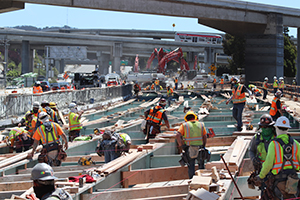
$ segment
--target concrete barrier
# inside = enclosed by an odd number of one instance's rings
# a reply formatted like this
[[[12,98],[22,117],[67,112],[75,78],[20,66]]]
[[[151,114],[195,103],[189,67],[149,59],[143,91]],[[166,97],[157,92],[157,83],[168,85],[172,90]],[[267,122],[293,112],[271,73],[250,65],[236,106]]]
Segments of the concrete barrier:
[[[75,90],[53,91],[47,92],[39,94],[22,94],[16,93],[0,96],[0,118],[3,119],[14,116],[19,116],[32,109],[32,103],[36,101],[41,102],[44,100],[57,103],[58,109],[66,109],[69,103],[74,100],[78,103],[79,102],[85,103],[89,103],[91,98],[93,98],[95,103],[108,100],[119,97],[127,98],[132,95],[132,86],[133,85],[129,84],[124,86],[118,86],[103,88],[88,88],[81,90]]]

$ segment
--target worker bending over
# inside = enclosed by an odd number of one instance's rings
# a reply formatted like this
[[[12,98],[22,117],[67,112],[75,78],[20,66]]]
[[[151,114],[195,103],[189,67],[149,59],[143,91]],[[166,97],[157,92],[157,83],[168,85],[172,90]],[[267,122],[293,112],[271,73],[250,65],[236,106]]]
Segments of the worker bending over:
[[[34,141],[32,151],[29,155],[29,158],[32,158],[38,145],[39,145],[39,141],[41,141],[43,148],[40,155],[39,154],[38,161],[40,162],[44,162],[50,165],[51,166],[59,166],[61,165],[61,161],[65,159],[67,155],[66,154],[63,150],[63,146],[61,144],[60,146],[59,136],[61,136],[63,141],[64,141],[64,147],[66,151],[68,148],[68,142],[66,136],[61,128],[57,123],[49,121],[49,117],[47,113],[43,112],[41,112],[39,116],[39,120],[43,123],[37,129],[33,136]]]
[[[273,121],[276,121],[279,117],[283,115],[281,107],[282,107],[280,100],[282,94],[280,90],[276,90],[278,91],[276,92],[271,104],[270,112],[269,113],[272,117]]]
[[[13,151],[14,145],[15,147],[16,153],[19,153],[23,151],[24,148],[24,151],[30,150],[29,149],[32,143],[31,142],[31,138],[28,132],[28,131],[25,130],[21,128],[15,127],[17,128],[12,128],[9,133],[9,140],[11,144],[10,149],[11,154]]]
[[[183,162],[188,164],[188,174],[190,179],[192,178],[195,173],[195,161],[197,158],[198,162],[199,169],[204,169],[204,161],[207,157],[208,152],[205,148],[206,143],[207,139],[206,131],[204,123],[197,120],[197,115],[192,111],[188,111],[184,118],[185,122],[179,127],[176,137],[178,144],[179,148],[183,150]]]
[[[105,130],[105,131],[102,135],[102,139],[99,140],[96,150],[96,152],[100,157],[104,155],[105,159],[105,163],[107,163],[117,158],[121,155],[116,149],[116,147],[118,140],[118,136],[113,134],[114,133],[109,130]]]
[[[55,111],[50,108],[50,105],[48,101],[47,100],[43,100],[45,101],[42,101],[41,106],[43,111],[47,113],[50,117],[50,119],[48,120],[58,123],[58,119]]]
[[[268,151],[265,162],[262,164],[262,168],[260,174],[256,178],[256,185],[259,186],[261,185],[262,179],[267,178],[266,185],[270,192],[267,199],[288,199],[295,198],[299,197],[299,190],[298,185],[299,179],[297,173],[300,168],[300,147],[298,142],[291,137],[288,133],[289,128],[291,128],[289,120],[283,116],[277,119],[275,125],[277,137],[269,144]]]

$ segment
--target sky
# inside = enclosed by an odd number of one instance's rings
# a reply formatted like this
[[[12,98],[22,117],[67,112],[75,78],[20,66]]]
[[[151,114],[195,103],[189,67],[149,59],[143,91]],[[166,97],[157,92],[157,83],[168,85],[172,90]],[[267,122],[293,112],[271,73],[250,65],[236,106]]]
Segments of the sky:
[[[75,28],[88,29],[86,28],[113,29],[128,29],[151,30],[179,31],[196,32],[200,32],[221,33],[220,31],[198,24],[197,19],[153,15],[106,11],[88,9],[72,8],[54,6],[31,4],[25,4],[25,9],[22,10],[5,13],[0,14],[0,27],[11,27],[25,25],[31,25],[40,28],[56,26],[61,27],[65,25]],[[300,1],[298,0],[246,0],[249,2],[259,3],[280,6],[296,8],[300,8]],[[296,37],[298,31],[294,28],[290,28],[290,35],[294,35]],[[174,29],[172,26],[173,22],[175,25]]]

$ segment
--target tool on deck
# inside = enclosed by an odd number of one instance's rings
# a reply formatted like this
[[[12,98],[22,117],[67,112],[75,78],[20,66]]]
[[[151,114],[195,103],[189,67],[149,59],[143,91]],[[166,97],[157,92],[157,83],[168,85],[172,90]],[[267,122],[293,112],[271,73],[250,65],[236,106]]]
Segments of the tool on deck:
[[[211,138],[213,138],[215,135],[215,133],[212,128],[208,128],[209,134],[208,132],[208,137]]]
[[[243,199],[244,200],[244,198],[241,193],[233,177],[232,176],[232,175],[224,159],[222,155],[220,156],[229,174],[238,192],[242,200]]]

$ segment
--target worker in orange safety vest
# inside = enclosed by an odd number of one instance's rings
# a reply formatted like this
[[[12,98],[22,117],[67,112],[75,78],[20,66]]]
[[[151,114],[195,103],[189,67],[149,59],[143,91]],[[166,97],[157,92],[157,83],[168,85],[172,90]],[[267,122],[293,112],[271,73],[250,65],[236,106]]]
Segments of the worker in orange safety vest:
[[[278,91],[276,92],[271,104],[270,112],[269,113],[272,117],[272,118],[275,122],[277,119],[278,118],[283,115],[281,107],[282,106],[280,100],[282,94],[280,90],[276,90]]]
[[[34,94],[39,93],[43,93],[42,87],[41,86],[41,82],[40,81],[36,81],[35,85],[33,87],[33,92]]]

